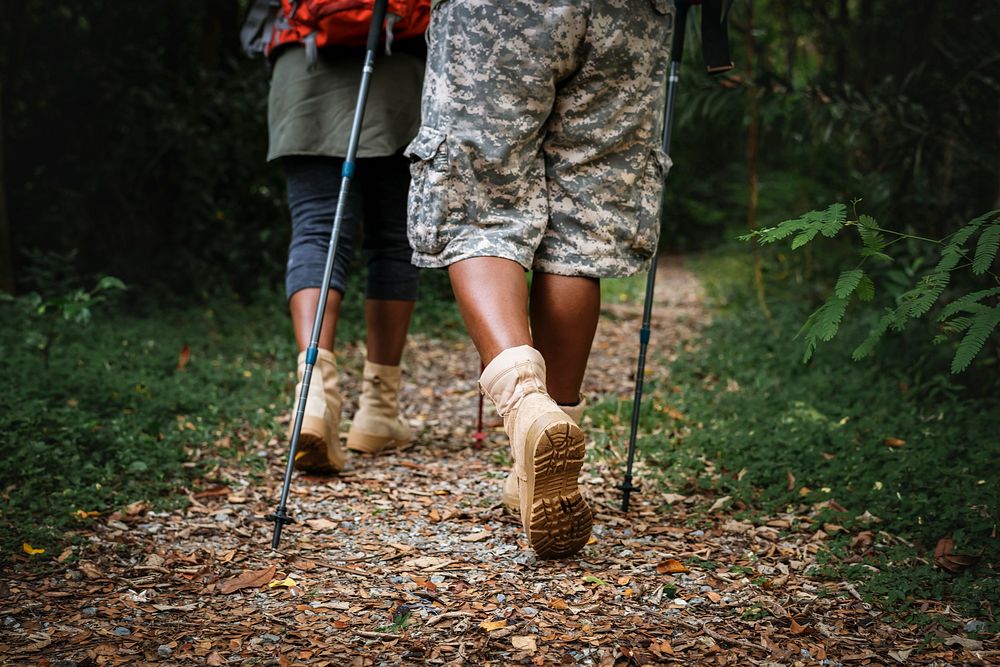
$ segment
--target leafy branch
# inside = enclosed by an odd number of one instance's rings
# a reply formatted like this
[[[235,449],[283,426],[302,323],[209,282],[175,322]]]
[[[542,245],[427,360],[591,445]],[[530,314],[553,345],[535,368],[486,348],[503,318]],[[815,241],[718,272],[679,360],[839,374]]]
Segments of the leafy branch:
[[[970,221],[953,233],[941,239],[934,239],[880,227],[872,216],[855,214],[855,219],[847,220],[847,206],[838,203],[739,238],[743,240],[755,239],[762,244],[772,244],[789,239],[793,251],[820,237],[833,238],[846,228],[856,229],[861,242],[859,265],[841,273],[832,293],[822,305],[809,316],[797,334],[805,343],[803,361],[810,360],[819,343],[831,341],[838,333],[851,300],[855,297],[862,302],[870,302],[875,298],[876,284],[863,267],[869,259],[884,262],[896,261],[888,251],[896,242],[906,239],[932,244],[939,248],[937,263],[909,289],[896,297],[894,305],[886,309],[851,356],[856,361],[869,357],[888,331],[902,331],[910,321],[927,316],[935,305],[941,305],[942,298],[955,273],[969,269],[976,277],[989,277],[997,286],[968,293],[945,304],[936,319],[943,333],[934,340],[939,343],[952,335],[963,335],[951,363],[951,373],[959,373],[967,369],[1000,324],[1000,276],[991,270],[1000,248],[1000,210],[990,211]]]
[[[126,290],[125,284],[118,278],[111,276],[101,277],[92,289],[77,288],[52,296],[44,296],[34,291],[17,298],[5,293],[0,293],[0,302],[9,302],[19,308],[28,318],[29,324],[26,330],[25,343],[40,352],[47,367],[52,346],[60,336],[61,327],[68,323],[85,326],[90,323],[94,308],[108,299],[109,292]]]

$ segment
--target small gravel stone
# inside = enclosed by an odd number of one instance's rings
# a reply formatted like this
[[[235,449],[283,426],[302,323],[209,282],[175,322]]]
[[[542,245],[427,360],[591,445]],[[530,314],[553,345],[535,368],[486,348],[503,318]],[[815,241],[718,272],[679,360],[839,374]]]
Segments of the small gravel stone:
[[[92,617],[96,615],[97,611],[97,607],[87,607],[82,609],[81,613],[87,617]]]
[[[3,620],[4,627],[16,627],[20,625],[15,618],[11,616],[6,616]]]
[[[280,637],[276,635],[270,633],[266,633],[260,638],[264,641],[272,643],[280,643]]]
[[[531,607],[524,607],[521,611],[522,615],[529,618],[536,616],[538,613],[538,609]]]
[[[114,628],[113,633],[118,636],[127,636],[131,634],[131,631],[125,627],[119,626]]]
[[[500,593],[496,595],[496,598],[498,602],[502,603],[506,601],[506,597],[504,594]]]
[[[167,645],[161,645],[157,647],[157,652],[160,657],[169,657],[172,652],[172,648]]]

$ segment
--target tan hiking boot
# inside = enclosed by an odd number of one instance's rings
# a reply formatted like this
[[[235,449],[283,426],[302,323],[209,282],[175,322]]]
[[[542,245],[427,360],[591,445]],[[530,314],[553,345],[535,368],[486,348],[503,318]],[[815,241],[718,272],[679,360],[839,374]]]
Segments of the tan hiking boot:
[[[503,504],[507,510],[516,515],[519,511],[518,479],[516,473],[512,472],[507,475],[504,481],[501,498]],[[571,406],[557,405],[575,424],[580,425],[586,405],[586,399],[581,397],[580,401],[575,405]]]
[[[578,552],[589,540],[592,524],[591,510],[580,494],[577,481],[583,463],[585,447],[583,431],[558,406],[545,391],[545,365],[540,354],[528,345],[504,350],[484,370],[480,379],[480,387],[494,403],[510,440],[517,480],[520,517],[530,545],[540,558],[556,558],[570,556]]]
[[[359,409],[353,419],[347,440],[347,447],[353,450],[374,454],[389,449],[402,448],[412,441],[412,431],[398,413],[398,394],[401,382],[401,366],[387,366],[366,361],[363,374],[363,386]]]
[[[296,469],[308,472],[330,472],[342,470],[346,462],[346,453],[339,443],[339,427],[342,403],[338,387],[336,361],[332,352],[320,348],[313,370],[304,412],[301,431],[294,464]],[[298,378],[293,409],[297,409],[305,367],[305,350],[298,356]]]

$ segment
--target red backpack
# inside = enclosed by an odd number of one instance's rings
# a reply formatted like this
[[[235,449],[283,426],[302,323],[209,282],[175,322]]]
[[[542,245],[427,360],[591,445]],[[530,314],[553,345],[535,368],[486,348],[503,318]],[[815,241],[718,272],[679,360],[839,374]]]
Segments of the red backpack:
[[[296,43],[304,44],[313,60],[316,49],[328,46],[362,47],[366,45],[375,0],[256,0],[251,7],[241,33],[241,40],[246,51],[253,56],[260,53],[269,55],[281,46]],[[429,23],[431,0],[388,0],[386,26],[383,37],[388,49],[394,39],[405,39],[418,37],[424,33]]]

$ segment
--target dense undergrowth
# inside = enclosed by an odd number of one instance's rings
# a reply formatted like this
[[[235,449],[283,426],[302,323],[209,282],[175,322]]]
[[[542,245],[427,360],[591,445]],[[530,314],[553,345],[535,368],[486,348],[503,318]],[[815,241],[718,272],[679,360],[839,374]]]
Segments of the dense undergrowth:
[[[644,453],[676,488],[691,484],[731,498],[749,519],[774,511],[807,512],[829,500],[845,510],[825,509],[821,519],[847,528],[830,540],[824,569],[816,574],[863,580],[865,593],[904,620],[918,619],[922,600],[949,600],[962,612],[992,621],[1000,602],[1000,542],[997,538],[997,518],[1000,507],[1000,445],[996,417],[1000,412],[1000,392],[979,378],[969,387],[947,373],[950,350],[915,341],[919,336],[900,336],[886,343],[877,357],[857,364],[850,359],[852,346],[871,323],[862,318],[845,324],[841,337],[820,350],[807,365],[802,362],[802,341],[793,337],[812,307],[799,288],[769,285],[768,300],[773,322],[764,315],[754,294],[750,253],[744,248],[692,260],[716,310],[695,351],[683,352],[671,367],[667,383],[651,382],[643,409]],[[956,553],[982,555],[978,565],[956,576],[932,566],[932,551],[942,537],[953,537]],[[901,537],[905,542],[877,537],[874,548],[859,560],[850,538],[865,530]],[[620,411],[617,403],[607,402],[592,413],[598,423]]]
[[[95,310],[88,326],[62,319],[59,312],[47,313],[42,324],[15,303],[0,303],[0,459],[0,563],[23,555],[23,545],[46,550],[39,563],[57,555],[86,523],[142,499],[162,508],[186,502],[184,490],[209,478],[220,459],[239,457],[242,465],[261,466],[257,453],[267,446],[287,447],[283,427],[274,421],[290,399],[296,351],[282,293],[263,290],[248,306],[229,296],[166,311],[121,302]],[[447,278],[441,273],[425,272],[422,279],[424,298],[418,306],[412,330],[444,335],[461,329],[453,303],[447,298]],[[338,330],[339,341],[355,341],[363,338],[363,304],[360,278],[349,289]],[[54,333],[43,355],[35,343],[40,325]]]

